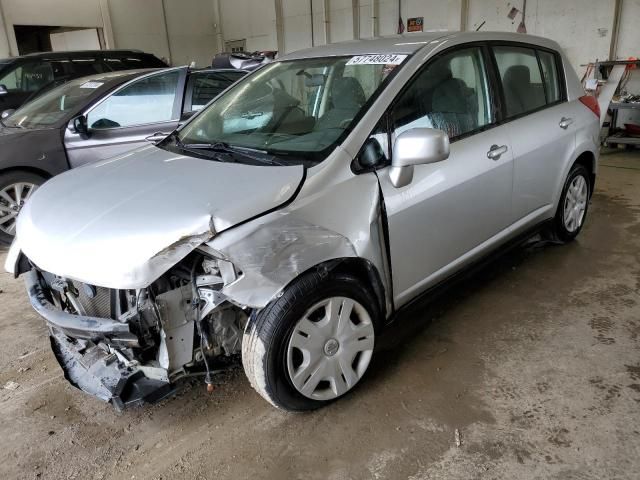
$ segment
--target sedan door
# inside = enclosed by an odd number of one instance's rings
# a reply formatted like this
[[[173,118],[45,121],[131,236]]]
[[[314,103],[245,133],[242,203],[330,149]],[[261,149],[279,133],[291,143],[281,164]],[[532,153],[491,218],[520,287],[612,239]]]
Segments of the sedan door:
[[[524,227],[553,216],[553,199],[566,159],[571,157],[575,149],[575,124],[584,108],[566,101],[566,92],[561,81],[561,61],[558,54],[551,51],[529,47],[505,45],[496,45],[492,47],[501,82],[508,130],[513,149],[514,161],[514,190],[512,222],[521,222]]]
[[[71,168],[92,162],[111,157],[160,140],[177,128],[180,118],[186,72],[186,68],[178,68],[151,74],[133,80],[109,95],[94,106],[86,113],[88,135],[76,133],[74,129],[68,127],[65,132],[65,144]]]
[[[392,106],[390,117],[392,140],[404,131],[417,127],[439,128],[450,136],[451,151],[448,159],[437,163],[415,166],[412,183],[399,189],[392,185],[388,173],[383,170],[378,172],[387,214],[394,295],[396,308],[474,259],[493,244],[492,239],[508,226],[510,220],[513,172],[512,153],[505,128],[497,125],[492,99],[492,89],[487,70],[488,54],[482,47],[462,47],[438,56],[419,72]]]

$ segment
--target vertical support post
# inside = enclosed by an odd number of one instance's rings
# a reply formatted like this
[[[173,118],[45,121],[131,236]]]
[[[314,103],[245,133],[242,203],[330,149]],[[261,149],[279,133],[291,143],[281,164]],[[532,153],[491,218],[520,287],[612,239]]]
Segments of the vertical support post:
[[[467,0],[461,0],[460,9],[460,31],[466,31],[467,29],[468,15],[469,1]]]
[[[280,56],[285,52],[284,23],[284,14],[282,0],[274,0],[275,13],[276,19],[276,23],[277,47]]]
[[[330,17],[329,10],[330,12],[329,0],[323,0],[323,6],[324,28],[324,34],[325,44],[330,44]]]
[[[0,27],[2,30],[4,39],[2,40],[6,41],[6,48],[7,56],[11,55],[11,44],[9,36],[9,32],[7,23],[5,22],[5,18],[1,1],[0,3]],[[3,56],[5,54],[0,54]]]
[[[314,47],[315,45],[315,31],[313,5],[313,0],[309,0],[310,16],[310,22],[311,42],[311,46]]]
[[[174,60],[172,55],[170,38],[167,19],[165,4],[165,0],[161,0],[161,4],[163,20],[164,27],[166,36],[167,48],[169,56],[169,64],[172,65]]]
[[[372,37],[379,37],[379,0],[372,0]]]
[[[216,25],[215,23],[216,31],[216,41],[217,45],[218,53],[221,53],[225,51],[225,44],[222,23],[223,22],[220,3],[220,0],[213,0],[214,4],[214,12],[216,19]]]
[[[108,0],[100,0],[99,5],[102,22],[102,29],[103,33],[104,45],[105,49],[112,49],[116,48],[111,19],[109,7]]]
[[[623,0],[615,0],[614,8],[614,12],[613,23],[611,33],[611,40],[609,54],[609,60],[616,60],[620,26],[620,20],[622,9],[623,4]]]
[[[359,0],[352,0],[352,12],[353,28],[352,26],[353,32],[353,39],[356,40],[360,39],[360,4]]]

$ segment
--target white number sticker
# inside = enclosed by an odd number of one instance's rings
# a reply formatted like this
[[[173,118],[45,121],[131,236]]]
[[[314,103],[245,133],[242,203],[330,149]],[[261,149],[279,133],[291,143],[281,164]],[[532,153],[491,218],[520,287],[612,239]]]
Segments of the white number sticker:
[[[84,89],[96,89],[102,86],[104,83],[94,81],[90,81],[81,85],[79,88]]]
[[[379,54],[377,55],[371,55],[355,56],[350,59],[345,65],[398,65],[402,63],[407,57],[407,55],[387,54]]]

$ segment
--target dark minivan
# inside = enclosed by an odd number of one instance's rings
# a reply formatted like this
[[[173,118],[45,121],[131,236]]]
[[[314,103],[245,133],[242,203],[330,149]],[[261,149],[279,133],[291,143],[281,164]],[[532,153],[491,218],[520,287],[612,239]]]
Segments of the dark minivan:
[[[53,87],[75,78],[113,71],[168,67],[165,63],[151,54],[133,50],[105,50],[97,51],[50,52],[32,54],[14,58],[0,59],[0,112],[17,108],[28,100]]]

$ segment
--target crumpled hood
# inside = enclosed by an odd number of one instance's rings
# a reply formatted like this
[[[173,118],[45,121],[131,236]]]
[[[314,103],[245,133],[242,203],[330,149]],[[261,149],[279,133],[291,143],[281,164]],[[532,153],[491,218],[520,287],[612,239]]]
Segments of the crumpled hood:
[[[149,146],[120,156],[67,172],[52,179],[36,191],[21,211],[17,226],[17,236],[22,252],[41,269],[90,284],[112,288],[129,289],[145,287],[202,243],[216,234],[241,222],[282,205],[294,195],[304,178],[304,167],[251,166],[206,160],[184,156]]]

